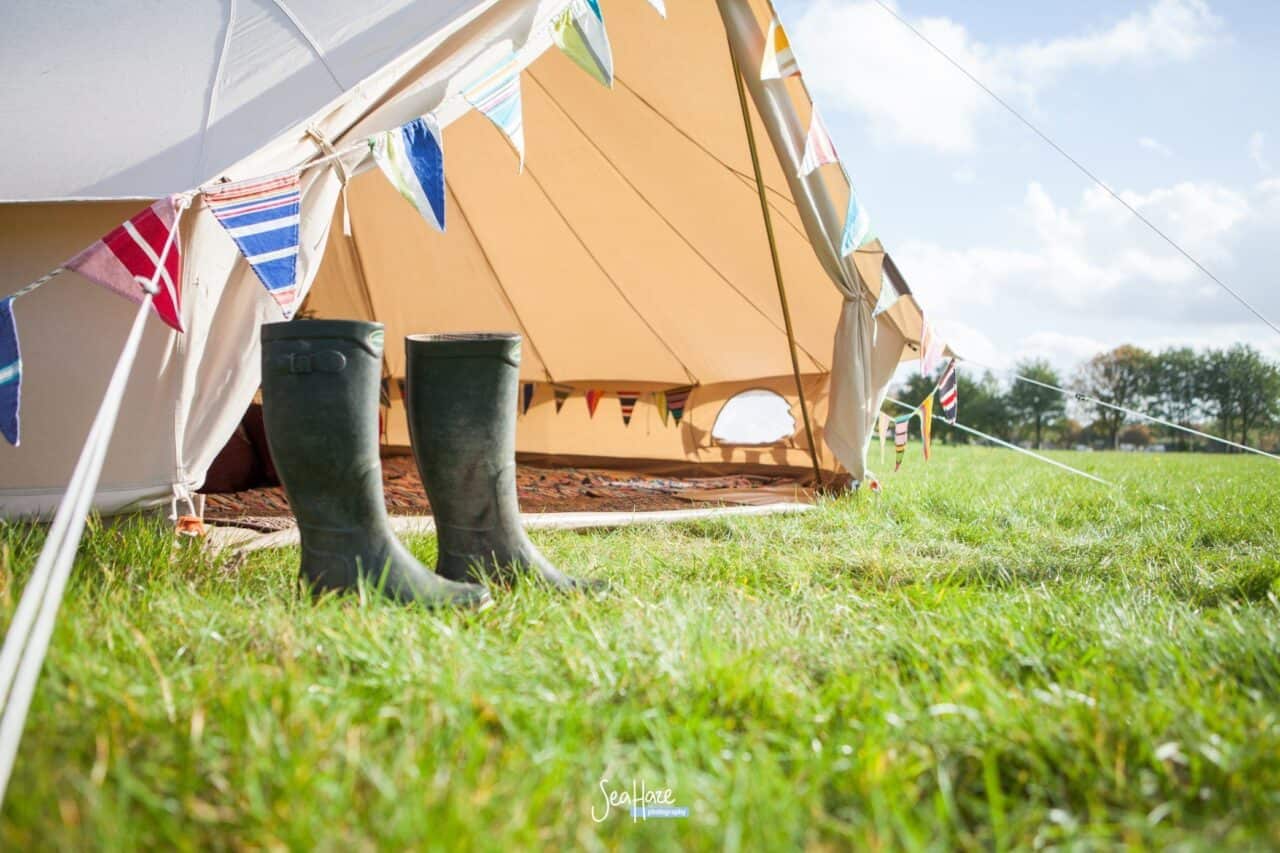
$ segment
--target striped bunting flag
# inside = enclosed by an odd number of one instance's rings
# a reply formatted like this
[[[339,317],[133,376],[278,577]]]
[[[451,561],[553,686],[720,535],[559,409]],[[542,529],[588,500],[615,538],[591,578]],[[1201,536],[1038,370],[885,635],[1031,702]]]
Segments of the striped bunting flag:
[[[64,264],[94,282],[137,304],[141,304],[145,295],[144,284],[149,283],[155,275],[170,234],[177,231],[179,211],[177,196],[171,196],[158,201],[111,232]],[[170,327],[180,332],[184,331],[181,318],[181,237],[176,232],[157,282],[159,289],[152,302],[156,314]]]
[[[761,80],[775,80],[800,75],[800,69],[796,60],[786,33],[779,20],[775,16],[771,21],[766,39],[761,72]]]
[[[875,238],[872,232],[870,215],[859,199],[852,186],[850,186],[849,205],[842,239],[841,250],[842,256],[847,256],[862,248]]]
[[[443,140],[438,123],[433,115],[425,115],[393,130],[378,134],[370,138],[369,143],[375,161],[383,173],[400,194],[409,202],[432,227],[441,232],[445,232],[445,190]]]
[[[636,391],[621,391],[617,392],[620,403],[622,418],[625,426],[629,426],[633,416],[634,410],[640,396],[640,392]]]
[[[839,160],[833,141],[817,107],[813,111],[809,130],[807,136],[803,158],[799,171],[799,177],[806,177],[822,166],[836,164]]]
[[[206,193],[204,200],[235,242],[269,293],[281,309],[286,319],[291,319],[297,308],[298,289],[296,272],[299,247],[300,200],[299,175],[295,173],[287,176],[228,185]]]
[[[520,71],[517,54],[513,52],[485,72],[478,80],[464,91],[464,96],[471,105],[486,115],[494,125],[504,133],[519,156],[519,169],[523,170],[525,155],[525,141],[523,128]]]
[[[573,388],[569,386],[559,385],[553,385],[553,391],[556,414],[559,414],[565,403],[572,394]]]
[[[22,372],[22,366],[16,322],[13,312],[13,297],[0,301],[0,432],[10,444],[16,447],[20,442],[20,424],[19,420]]]
[[[604,397],[604,392],[600,390],[591,389],[586,391],[585,397],[589,413],[589,416],[593,418],[600,401]]]
[[[531,406],[534,397],[535,389],[535,384],[530,382],[522,383],[521,405],[522,403],[521,414],[527,414]]]
[[[909,427],[911,416],[906,417],[895,420],[895,449],[896,455],[895,472],[899,470],[904,459],[909,437]]]
[[[678,427],[685,413],[688,401],[694,386],[683,386],[678,388],[668,389],[665,393],[668,411]]]
[[[938,395],[938,400],[944,420],[949,424],[955,425],[958,414],[958,385],[955,359],[951,359],[944,371],[939,384]]]
[[[931,435],[933,416],[934,397],[931,393],[920,405],[921,432],[924,457],[927,462],[931,459]]]
[[[571,3],[554,22],[552,33],[555,42],[562,52],[601,84],[612,88],[614,75],[612,51],[602,14],[594,0],[587,0],[588,7],[584,8],[577,3]]]

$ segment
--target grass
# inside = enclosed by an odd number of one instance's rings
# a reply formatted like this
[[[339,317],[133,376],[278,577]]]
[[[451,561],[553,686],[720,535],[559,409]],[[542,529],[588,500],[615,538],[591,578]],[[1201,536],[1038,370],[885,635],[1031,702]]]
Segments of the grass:
[[[1266,460],[1217,456],[1058,455],[1121,485],[1112,491],[997,450],[941,449],[926,468],[916,450],[882,495],[833,500],[809,515],[535,538],[564,569],[612,580],[617,591],[604,601],[566,599],[528,588],[506,595],[484,615],[434,614],[350,596],[311,604],[295,587],[296,551],[261,554],[238,568],[172,541],[166,530],[143,522],[92,530],[68,592],[0,821],[0,842],[6,849],[174,847],[588,849],[966,848],[1123,845],[1251,848],[1280,846],[1280,470]],[[38,529],[0,526],[0,603],[6,623],[41,541]],[[671,789],[687,820],[635,822],[617,811],[597,824],[606,787]],[[426,537],[409,543],[427,561],[435,544]]]

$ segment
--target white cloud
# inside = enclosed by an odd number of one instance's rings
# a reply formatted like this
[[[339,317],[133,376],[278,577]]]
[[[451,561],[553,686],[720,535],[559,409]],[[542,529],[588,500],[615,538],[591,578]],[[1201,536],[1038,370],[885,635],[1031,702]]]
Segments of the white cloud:
[[[976,149],[978,118],[995,104],[990,98],[876,4],[862,0],[818,0],[810,5],[790,30],[807,77],[825,104],[859,113],[868,119],[874,134],[885,141],[908,143],[947,152],[967,152]],[[1155,0],[1146,10],[1136,12],[1106,28],[1088,34],[1002,46],[985,44],[972,36],[963,25],[944,17],[927,17],[910,20],[922,34],[1002,96],[1029,101],[1041,89],[1075,68],[1106,68],[1119,64],[1190,60],[1212,43],[1223,26],[1203,0]],[[857,72],[851,74],[850,57],[857,57]]]
[[[1170,147],[1151,137],[1141,137],[1138,141],[1139,146],[1144,149],[1161,155],[1165,157],[1172,157],[1174,153]]]
[[[964,167],[954,171],[952,175],[953,180],[958,184],[965,185],[970,185],[975,183],[977,179],[977,173],[975,169],[971,167]]]
[[[1256,131],[1251,136],[1248,143],[1249,154],[1254,163],[1265,173],[1270,173],[1274,170],[1265,153],[1265,134],[1261,131]]]
[[[1077,364],[1108,348],[1105,342],[1092,337],[1064,334],[1051,331],[1039,331],[1024,337],[1017,345],[1017,360],[1035,359],[1045,359],[1061,369],[1066,366]]]

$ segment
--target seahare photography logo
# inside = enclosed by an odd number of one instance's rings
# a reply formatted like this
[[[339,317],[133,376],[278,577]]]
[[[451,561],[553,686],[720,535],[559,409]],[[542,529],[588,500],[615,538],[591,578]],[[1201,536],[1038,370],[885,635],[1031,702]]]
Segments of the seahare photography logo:
[[[629,815],[633,823],[657,819],[684,819],[689,817],[689,808],[676,805],[673,789],[669,788],[650,789],[643,780],[633,779],[629,789],[612,787],[606,776],[599,781],[599,802],[592,806],[591,813],[594,822],[601,823],[619,814]]]

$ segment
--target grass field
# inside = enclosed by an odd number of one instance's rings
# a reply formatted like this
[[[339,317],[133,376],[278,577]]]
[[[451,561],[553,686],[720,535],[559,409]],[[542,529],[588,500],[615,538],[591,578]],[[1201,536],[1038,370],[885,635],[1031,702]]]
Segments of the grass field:
[[[564,569],[613,581],[615,593],[598,602],[521,589],[482,615],[435,614],[352,597],[311,604],[295,588],[296,551],[262,554],[237,569],[173,542],[164,530],[139,523],[92,532],[67,595],[0,822],[3,848],[200,847],[561,849],[566,847],[711,849],[1025,847],[1070,844],[1256,848],[1280,846],[1280,468],[1264,459],[1196,456],[1059,455],[1120,485],[1111,491],[999,450],[941,449],[926,468],[916,446],[902,474],[886,476],[886,494],[839,499],[806,516],[535,537]],[[6,624],[40,541],[32,528],[0,527],[1,606]],[[608,789],[669,789],[688,819],[635,821],[617,808],[603,821],[602,777]],[[433,540],[410,541],[430,561]]]

